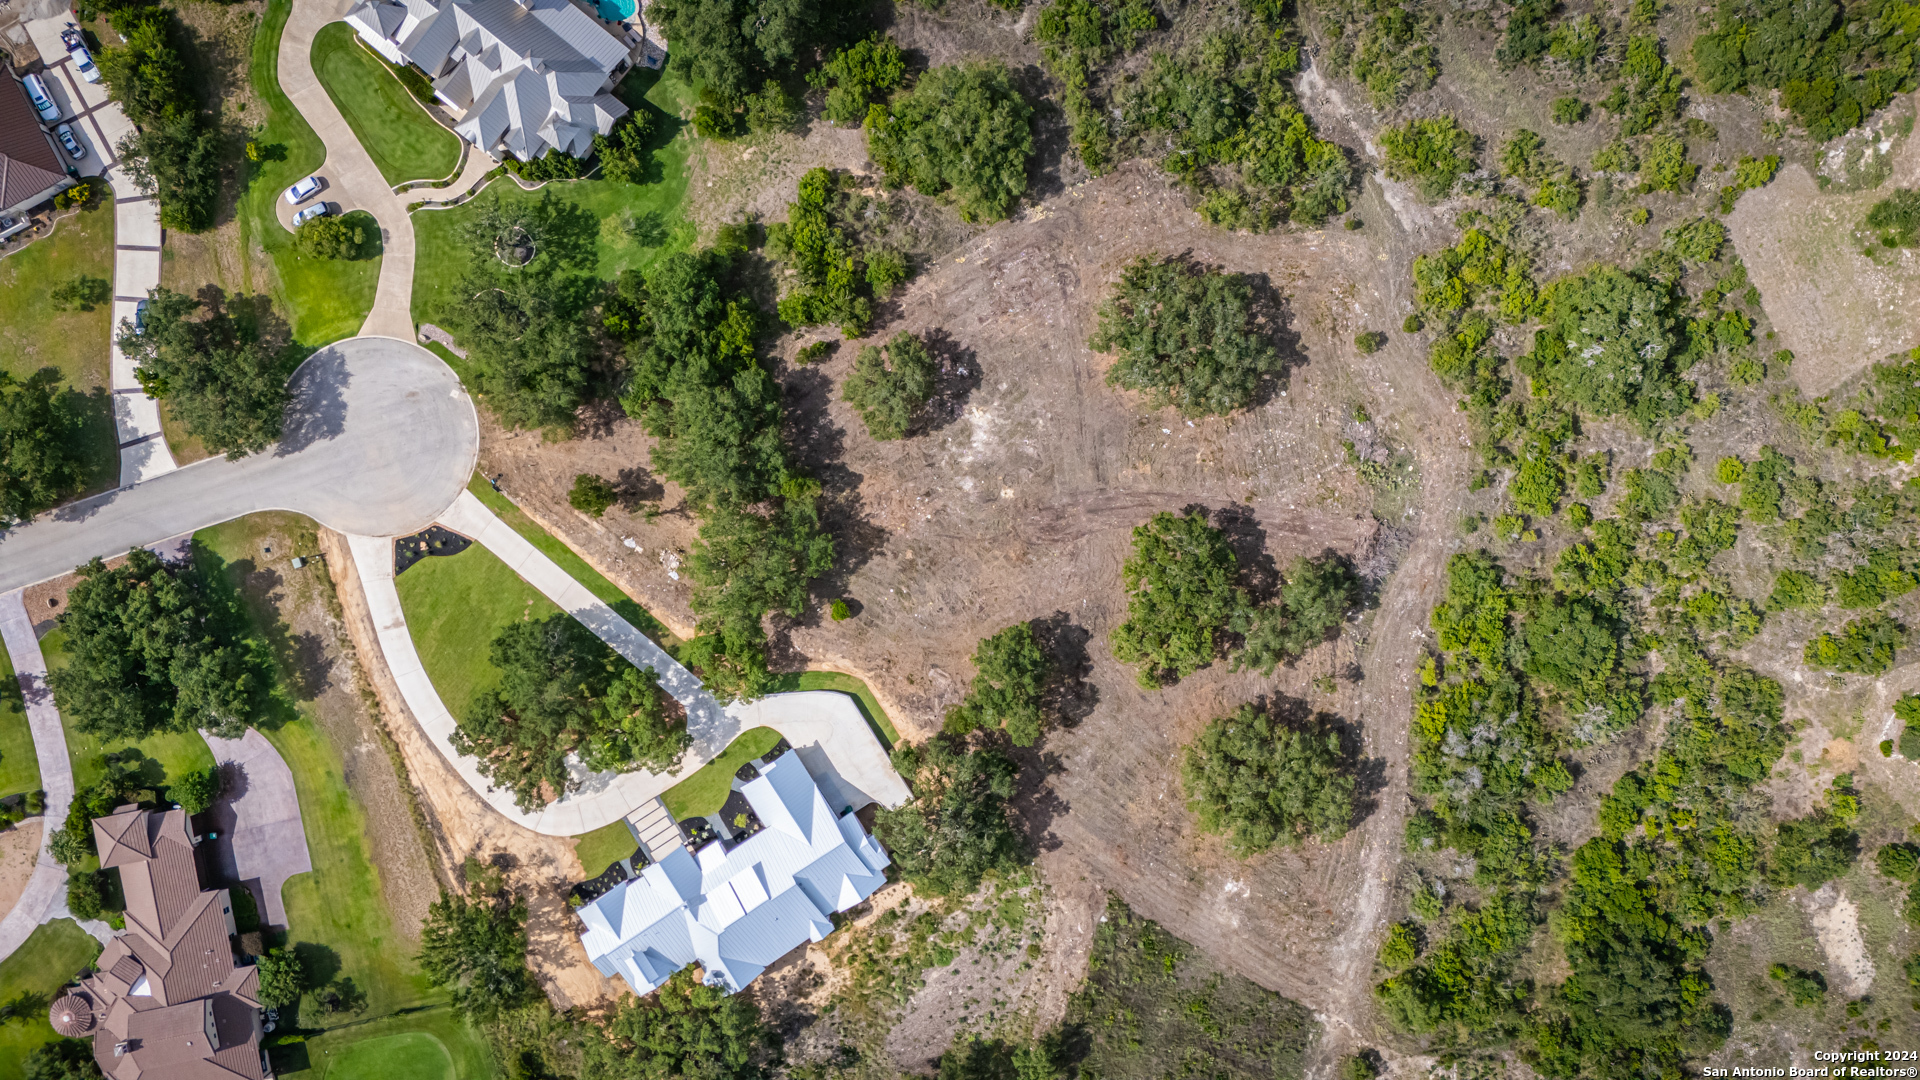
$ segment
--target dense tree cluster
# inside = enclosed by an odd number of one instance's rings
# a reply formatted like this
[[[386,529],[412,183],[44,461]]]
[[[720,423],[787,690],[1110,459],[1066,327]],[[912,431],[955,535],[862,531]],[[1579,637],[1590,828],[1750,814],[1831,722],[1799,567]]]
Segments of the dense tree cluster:
[[[896,95],[888,109],[873,109],[866,122],[869,154],[890,185],[910,185],[923,194],[950,200],[966,222],[1005,219],[1026,189],[1028,160],[1033,152],[1032,107],[1014,85],[1009,70],[998,62],[972,62],[930,69],[907,90]]]
[[[1014,746],[1029,746],[1038,741],[1046,718],[1043,703],[1045,687],[1054,673],[1052,663],[1040,645],[1031,622],[1018,623],[980,641],[972,658],[976,673],[964,700],[947,711],[942,728],[949,734],[963,736],[975,730],[1004,730]]]
[[[208,306],[198,299],[157,286],[151,293],[142,333],[124,322],[118,345],[135,366],[135,374],[146,393],[168,402],[175,417],[209,450],[234,460],[265,449],[280,438],[289,399],[287,381],[305,351],[261,323],[266,300],[258,297],[248,318],[237,317],[238,299],[194,317]]]
[[[472,1021],[485,1022],[536,997],[541,993],[527,966],[527,907],[523,900],[482,896],[471,898],[445,892],[430,905],[427,919],[421,931],[421,950],[417,958],[430,984],[450,991],[455,1008]]]
[[[1093,351],[1118,355],[1106,378],[1110,384],[1144,393],[1155,407],[1174,406],[1187,416],[1222,415],[1249,406],[1285,366],[1257,312],[1252,279],[1179,256],[1156,260],[1141,258],[1127,267],[1099,313],[1100,325],[1087,344]]]
[[[990,746],[970,746],[966,738],[941,733],[918,745],[901,744],[893,753],[894,768],[913,785],[915,801],[899,808],[879,811],[873,832],[892,855],[901,877],[923,893],[936,896],[962,896],[972,893],[988,874],[1012,870],[1028,860],[1027,846],[1009,814],[1018,768],[1010,758]]]
[[[877,32],[837,51],[821,66],[808,74],[808,80],[813,86],[827,88],[822,112],[829,121],[851,125],[864,122],[872,106],[882,101],[905,82],[907,68],[905,54],[891,38]]]
[[[1412,119],[1401,124],[1385,128],[1379,134],[1387,175],[1393,179],[1412,182],[1426,200],[1437,201],[1449,195],[1462,177],[1476,168],[1475,138],[1451,114]]]
[[[1349,75],[1366,90],[1374,107],[1385,109],[1405,102],[1410,95],[1432,87],[1439,72],[1438,52],[1431,41],[1439,25],[1439,12],[1427,6],[1400,0],[1337,0],[1322,13],[1324,35],[1331,40],[1324,57],[1330,73]]]
[[[87,449],[84,442],[86,421],[78,394],[63,387],[64,380],[58,370],[48,366],[22,378],[0,369],[0,529],[28,520],[78,492],[88,478]]]
[[[559,613],[537,621],[512,622],[501,628],[489,645],[489,661],[500,673],[499,683],[476,692],[450,738],[455,748],[478,759],[480,771],[496,785],[511,790],[522,809],[534,809],[578,786],[569,773],[568,759],[577,754],[591,770],[671,772],[692,741],[683,724],[669,721],[655,672],[628,663],[571,615]]]
[[[1684,297],[1670,283],[1647,275],[1601,265],[1582,275],[1558,280],[1541,292],[1543,327],[1536,335],[1534,350],[1519,361],[1520,371],[1539,380],[1587,414],[1602,417],[1626,415],[1646,425],[1681,414],[1693,404],[1692,384],[1679,377],[1697,354],[1682,307]]]
[[[98,557],[76,571],[80,580],[69,592],[67,609],[58,619],[67,636],[68,664],[48,675],[63,716],[81,730],[106,740],[137,740],[157,733],[202,730],[237,739],[258,708],[258,698],[269,682],[257,644],[247,636],[238,619],[190,568],[167,565],[146,549],[133,549],[123,564],[110,570]]]
[[[1296,558],[1288,568],[1276,596],[1268,604],[1243,606],[1228,623],[1243,641],[1232,662],[1235,671],[1248,667],[1269,675],[1276,666],[1304,655],[1310,648],[1333,635],[1360,600],[1361,582],[1348,559],[1329,553],[1317,558]]]
[[[683,65],[688,80],[702,87],[729,109],[763,89],[766,81],[785,79],[800,65],[812,59],[815,50],[863,30],[867,15],[864,8],[834,0],[662,0],[648,8],[649,18],[673,44],[676,65]]]
[[[585,1049],[582,1080],[625,1080],[630,1077],[698,1077],[704,1080],[758,1080],[771,1075],[770,1067],[778,1058],[781,1041],[778,1030],[763,1022],[758,1006],[746,995],[728,993],[726,988],[701,984],[692,969],[684,969],[671,976],[658,992],[644,1000],[625,999],[597,1038],[590,1038]]]
[[[220,132],[204,115],[192,85],[190,71],[176,44],[175,35],[184,32],[169,9],[162,7],[126,6],[112,12],[113,27],[124,44],[110,44],[98,55],[98,68],[113,100],[120,104],[137,129],[122,139],[116,150],[137,186],[159,198],[162,225],[190,233],[212,228],[220,183]]]
[[[1693,55],[1701,86],[1712,93],[1744,92],[1751,87],[1781,91],[1780,100],[1819,142],[1852,129],[1896,95],[1914,90],[1916,79],[1916,47],[1920,47],[1920,32],[1901,0],[1862,0],[1844,5],[1834,0],[1721,0],[1710,28],[1694,40]]]
[[[920,337],[902,331],[882,346],[862,346],[843,390],[843,396],[859,413],[871,438],[887,441],[905,437],[915,419],[933,396],[939,367]]]
[[[899,253],[885,249],[865,250],[850,233],[847,225],[864,214],[866,199],[854,193],[852,176],[817,167],[804,175],[798,184],[796,201],[789,204],[787,221],[773,224],[767,230],[766,253],[792,271],[792,283],[777,305],[781,319],[793,327],[836,324],[847,338],[863,336],[872,318],[874,299],[885,299],[906,276],[906,262]]]
[[[1327,716],[1285,717],[1275,707],[1246,704],[1230,716],[1214,719],[1186,749],[1181,772],[1185,793],[1203,831],[1228,834],[1228,847],[1244,858],[1278,846],[1294,846],[1309,835],[1331,841],[1345,835],[1356,810],[1353,760]]]
[[[618,183],[639,184],[656,181],[659,171],[651,149],[655,131],[652,115],[644,110],[634,110],[617,122],[607,135],[594,135],[594,154],[600,165],[601,178]]]
[[[1172,683],[1210,664],[1221,650],[1217,638],[1247,602],[1245,592],[1237,585],[1238,561],[1222,532],[1208,524],[1204,514],[1196,509],[1182,516],[1163,511],[1133,530],[1133,550],[1123,566],[1123,579],[1128,596],[1128,618],[1111,632],[1111,643],[1116,659],[1137,667],[1139,684],[1149,689]]]

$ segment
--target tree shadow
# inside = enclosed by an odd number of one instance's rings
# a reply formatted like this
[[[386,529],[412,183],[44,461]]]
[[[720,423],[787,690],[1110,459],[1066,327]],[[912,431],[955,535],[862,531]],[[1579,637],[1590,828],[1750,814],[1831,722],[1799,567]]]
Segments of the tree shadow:
[[[342,966],[339,954],[329,946],[310,942],[298,942],[292,947],[299,960],[308,986],[322,986],[332,983],[339,976]]]
[[[281,439],[273,451],[274,457],[285,457],[305,450],[320,442],[333,440],[344,433],[346,416],[344,390],[352,379],[341,350],[327,348],[312,356],[295,371],[289,387],[289,398],[283,421]]]
[[[618,499],[617,505],[630,514],[646,503],[659,503],[666,495],[665,485],[645,466],[634,466],[621,469],[616,475],[613,486]]]
[[[1066,115],[1056,101],[1054,80],[1039,66],[1030,64],[1013,71],[1013,80],[1025,99],[1034,105],[1031,123],[1034,151],[1028,166],[1027,188],[1021,202],[1033,205],[1065,192],[1067,181],[1065,171],[1071,160],[1071,131]]]
[[[828,407],[834,389],[833,381],[818,367],[788,368],[783,381],[786,410],[786,441],[798,469],[817,478],[823,487],[820,506],[823,525],[836,540],[836,563],[813,586],[816,596],[837,597],[845,592],[853,575],[866,564],[886,541],[887,532],[871,522],[866,512],[861,484],[864,477],[847,466],[844,460],[844,431],[833,422]],[[817,625],[821,613],[811,608],[796,625]]]
[[[1056,754],[1046,751],[1044,739],[1030,747],[1002,746],[1003,751],[1018,765],[1014,796],[1009,802],[1025,828],[1025,839],[1032,854],[1059,850],[1064,842],[1054,830],[1054,823],[1070,811],[1070,805],[1060,796],[1051,783],[1051,777],[1068,771],[1065,762]],[[1004,733],[994,733],[996,740],[1005,744]]]
[[[1239,566],[1239,584],[1246,588],[1250,599],[1256,603],[1265,603],[1277,593],[1281,580],[1280,572],[1272,556],[1266,549],[1267,534],[1250,507],[1238,504],[1229,504],[1211,512],[1212,525],[1224,534]]]
[[[1280,362],[1278,370],[1270,377],[1263,379],[1249,407],[1256,408],[1269,402],[1277,391],[1287,389],[1292,372],[1309,362],[1310,358],[1301,346],[1301,336],[1294,328],[1290,301],[1273,283],[1267,273],[1247,273],[1242,275],[1248,281],[1252,291],[1251,313],[1255,329],[1268,338],[1277,352]]]
[[[1087,678],[1093,670],[1088,648],[1091,631],[1073,623],[1070,615],[1061,609],[1052,614],[1032,621],[1035,634],[1042,649],[1051,661],[1051,673],[1042,692],[1042,710],[1056,726],[1071,730],[1092,713],[1100,698],[1099,688]]]
[[[527,209],[528,222],[540,238],[540,254],[551,260],[548,264],[549,269],[569,269],[590,268],[596,259],[600,222],[595,215],[576,203],[556,196],[550,187],[543,190]]]
[[[914,434],[928,434],[938,431],[952,423],[963,413],[971,394],[981,386],[982,372],[974,350],[957,342],[944,327],[933,327],[923,332],[921,337],[929,352],[939,364],[933,396],[921,410]]]

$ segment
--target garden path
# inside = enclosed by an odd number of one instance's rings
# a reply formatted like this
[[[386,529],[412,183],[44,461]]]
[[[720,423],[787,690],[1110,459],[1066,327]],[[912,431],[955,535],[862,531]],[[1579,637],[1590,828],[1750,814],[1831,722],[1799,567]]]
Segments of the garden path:
[[[0,634],[23,694],[45,797],[41,841],[34,872],[18,901],[0,920],[0,960],[12,954],[49,915],[65,913],[66,869],[51,857],[52,823],[64,823],[75,790],[63,728],[46,679],[47,667],[19,588],[0,596]]]

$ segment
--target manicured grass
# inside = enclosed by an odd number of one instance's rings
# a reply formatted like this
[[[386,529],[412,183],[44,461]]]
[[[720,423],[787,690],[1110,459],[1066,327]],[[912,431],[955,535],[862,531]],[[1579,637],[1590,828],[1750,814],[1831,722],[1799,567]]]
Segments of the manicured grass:
[[[458,717],[478,691],[494,684],[499,676],[488,657],[490,643],[499,630],[512,621],[547,618],[561,610],[482,546],[476,544],[457,555],[426,558],[410,567],[396,582],[407,624],[423,665],[442,701]]]
[[[0,1003],[8,1002],[23,994],[41,995],[49,1003],[72,978],[92,963],[101,950],[97,942],[69,918],[40,925],[13,954],[0,963]],[[0,1023],[0,1080],[19,1080],[24,1074],[25,1057],[35,1048],[56,1038],[44,1006],[29,1011],[23,1018]]]
[[[596,570],[562,541],[545,530],[509,499],[494,489],[484,476],[477,473],[469,482],[469,490],[493,512],[590,592],[657,643],[671,649],[676,640],[669,630],[639,604]]]
[[[448,312],[455,306],[454,288],[470,264],[470,253],[457,235],[484,200],[535,201],[547,194],[581,208],[599,228],[594,238],[597,277],[612,281],[625,269],[644,269],[667,255],[693,246],[698,231],[681,213],[687,177],[687,160],[694,135],[678,117],[696,98],[692,89],[677,73],[638,68],[615,91],[630,108],[646,108],[654,117],[659,181],[638,186],[599,180],[551,183],[534,193],[523,192],[510,178],[498,178],[476,199],[459,207],[442,210],[422,210],[413,214],[417,257],[412,308],[415,321],[446,325]],[[657,247],[644,247],[625,231],[628,220],[651,212],[660,213],[668,230],[668,241]]]
[[[187,772],[211,768],[214,763],[211,753],[197,732],[161,733],[138,741],[106,740],[80,731],[63,712],[63,727],[77,789],[84,789],[99,781],[105,774],[105,753],[134,747],[157,765],[157,775],[151,765],[146,780],[156,786],[176,780]],[[41,639],[40,646],[50,673],[67,665],[64,630],[56,628]]]
[[[366,814],[346,785],[340,749],[313,719],[312,706],[293,693],[287,664],[293,654],[286,629],[264,595],[239,590],[266,535],[289,536],[294,550],[311,547],[314,525],[298,515],[274,512],[254,515],[195,533],[194,563],[216,586],[238,596],[257,633],[270,642],[288,644],[271,649],[276,669],[275,721],[263,732],[286,762],[294,776],[313,872],[290,878],[281,893],[289,921],[287,936],[319,980],[348,979],[367,997],[364,1015],[376,1017],[445,1003],[445,994],[429,986],[414,959],[414,948],[396,930],[379,873],[372,862]],[[433,1033],[463,1065],[462,1077],[494,1075],[480,1040],[443,1008],[439,1014],[447,1019]],[[373,1024],[355,1024],[341,1041],[356,1043],[380,1033]],[[332,587],[323,570],[296,586],[286,582],[274,588]],[[319,1026],[325,1018],[307,1008],[302,1023]],[[484,1063],[482,1068],[465,1069],[472,1060]]]
[[[498,1074],[490,1053],[470,1033],[463,1021],[446,1006],[435,1007],[327,1031],[304,1044],[308,1065],[305,1072],[287,1074],[315,1080],[385,1080],[389,1077],[426,1080],[483,1080]]]
[[[743,732],[714,760],[660,796],[661,800],[675,821],[718,812],[725,803],[735,774],[741,765],[765,754],[781,739],[779,733],[772,728],[760,727]]]
[[[300,260],[293,254],[291,233],[279,224],[275,203],[287,186],[320,168],[325,156],[324,146],[279,87],[275,73],[282,32],[291,8],[291,0],[270,0],[254,39],[249,76],[266,109],[266,121],[252,139],[265,151],[262,161],[250,164],[251,174],[238,206],[242,247],[263,250],[273,261],[276,273],[269,289],[281,314],[290,321],[295,339],[314,348],[357,333],[374,301],[380,260],[377,256],[358,260]]]
[[[619,819],[589,833],[576,837],[576,853],[583,866],[585,880],[597,877],[614,863],[633,854],[638,846],[632,831],[624,819]]]
[[[459,158],[459,138],[433,120],[380,59],[360,44],[354,31],[344,21],[325,25],[314,38],[311,59],[316,76],[390,186],[411,180],[443,178],[453,171]]]
[[[87,419],[84,436],[89,472],[82,491],[89,494],[112,487],[118,482],[119,463],[116,436],[107,392],[112,302],[96,306],[93,312],[55,312],[49,296],[54,287],[81,273],[113,280],[114,220],[111,202],[104,202],[95,209],[61,218],[53,233],[28,244],[0,260],[0,369],[22,378],[44,367],[55,367],[80,400],[75,402]]]
[[[0,798],[19,793],[30,792],[40,788],[38,764],[18,682],[6,651],[0,647]]]
[[[900,740],[897,731],[871,691],[861,679],[838,672],[822,671],[807,671],[776,676],[773,693],[781,693],[816,690],[828,690],[841,692],[853,697],[863,717],[888,751]]]

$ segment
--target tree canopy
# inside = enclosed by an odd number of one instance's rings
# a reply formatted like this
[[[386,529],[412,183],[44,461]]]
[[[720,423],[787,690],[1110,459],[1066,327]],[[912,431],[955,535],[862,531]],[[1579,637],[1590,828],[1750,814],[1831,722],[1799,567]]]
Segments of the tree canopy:
[[[491,1020],[502,1011],[532,1000],[540,992],[527,967],[526,902],[487,898],[470,900],[457,894],[445,893],[431,905],[421,933],[420,967],[431,984],[449,990],[456,1009],[476,1023]]]
[[[1625,415],[1645,425],[1682,414],[1693,402],[1692,384],[1679,377],[1692,360],[1694,349],[1673,288],[1659,279],[1602,265],[1584,274],[1556,281],[1542,292],[1545,326],[1536,333],[1533,351],[1520,361],[1520,368],[1587,413],[1599,417]]]
[[[761,88],[768,77],[781,78],[791,73],[797,64],[810,60],[815,49],[864,30],[867,21],[865,8],[839,0],[661,0],[648,8],[649,18],[673,44],[676,64],[683,64],[686,77],[731,107]]]
[[[1231,715],[1213,720],[1186,750],[1182,768],[1183,787],[1204,831],[1228,834],[1229,848],[1244,858],[1278,846],[1292,847],[1310,835],[1333,841],[1347,832],[1355,813],[1353,762],[1324,715],[1292,721],[1276,715],[1274,709],[1247,704]]]
[[[1014,85],[1006,67],[998,62],[976,62],[935,68],[925,73],[909,90],[896,96],[889,111],[876,107],[867,119],[869,154],[891,184],[911,185],[922,193],[951,200],[965,221],[992,221],[1006,218],[1027,187],[1027,163],[1033,151],[1032,108]]]
[[[1004,729],[1015,746],[1030,746],[1038,740],[1044,723],[1043,692],[1054,668],[1040,644],[1032,623],[1022,621],[980,641],[972,659],[976,672],[965,700],[948,710],[943,730],[960,736],[979,729]]]
[[[781,1043],[778,1030],[764,1022],[758,1006],[749,995],[728,993],[725,989],[701,984],[689,968],[671,975],[657,993],[641,1000],[626,999],[598,1037],[586,1043],[583,1080],[627,1080],[631,1078],[700,1078],[704,1080],[758,1080],[771,1075],[770,1066],[776,1060]]]
[[[1243,636],[1243,642],[1233,661],[1233,669],[1252,668],[1269,675],[1276,665],[1297,658],[1336,631],[1360,599],[1361,582],[1347,559],[1331,553],[1315,558],[1296,558],[1286,572],[1285,579],[1273,602],[1259,607],[1243,606],[1233,617],[1229,627]]]
[[[1474,137],[1451,115],[1411,119],[1399,125],[1385,128],[1378,136],[1385,155],[1386,172],[1392,179],[1413,182],[1423,197],[1430,201],[1437,201],[1449,195],[1461,177],[1475,168]]]
[[[296,950],[282,945],[256,958],[258,973],[258,1000],[267,1008],[278,1009],[296,1005],[307,988],[308,978],[304,965]]]
[[[864,346],[856,356],[854,367],[843,388],[843,396],[860,414],[870,436],[883,442],[905,437],[917,413],[931,400],[936,386],[937,364],[920,338],[904,331],[894,335],[884,347]]]
[[[116,148],[136,187],[158,196],[162,225],[185,232],[201,232],[213,226],[220,183],[220,131],[203,117],[187,64],[175,44],[176,20],[169,8],[155,7],[121,7],[111,14],[112,25],[124,42],[107,44],[99,53],[96,64],[112,99],[119,102],[137,129],[124,137]]]
[[[63,715],[81,730],[107,740],[135,740],[163,732],[205,730],[236,739],[256,712],[256,699],[269,683],[257,646],[239,627],[239,620],[215,601],[201,580],[189,569],[170,566],[145,549],[132,549],[123,565],[110,570],[99,557],[76,570],[80,580],[68,593],[68,608],[57,620],[67,636],[68,664],[48,675]]]
[[[1155,406],[1175,406],[1186,416],[1223,415],[1253,404],[1264,384],[1282,372],[1284,363],[1256,317],[1252,279],[1179,257],[1156,260],[1142,258],[1127,266],[1108,301],[1099,309],[1099,328],[1087,344],[1091,350],[1119,354],[1107,375],[1108,383],[1144,393]]]
[[[1163,511],[1133,530],[1133,551],[1123,566],[1123,580],[1128,594],[1128,619],[1112,631],[1111,642],[1116,659],[1137,667],[1139,685],[1150,689],[1169,684],[1213,662],[1218,650],[1215,637],[1246,602],[1245,592],[1235,584],[1239,563],[1222,532],[1208,524],[1204,514],[1196,509],[1183,516]]]
[[[900,86],[906,77],[906,60],[903,51],[891,38],[877,32],[835,52],[822,66],[808,75],[809,82],[818,87],[828,87],[822,112],[828,120],[838,123],[860,123],[867,117],[870,106]]]
[[[24,1064],[24,1080],[100,1080],[102,1075],[93,1056],[93,1044],[91,1039],[57,1037],[36,1047],[26,1056]]]
[[[879,811],[873,833],[888,849],[901,876],[922,892],[938,896],[964,896],[976,889],[987,874],[1009,870],[1025,863],[1029,857],[1025,841],[1014,827],[1008,804],[1013,795],[1018,770],[1014,762],[992,747],[969,747],[964,738],[940,734],[919,745],[901,744],[891,756],[895,769],[913,785],[915,801],[896,809]]]
[[[167,402],[188,433],[200,439],[209,450],[235,460],[268,447],[280,439],[289,398],[287,382],[305,351],[262,324],[267,302],[263,296],[248,303],[250,317],[243,321],[234,313],[240,297],[194,318],[207,305],[198,299],[157,286],[150,294],[143,333],[127,325],[118,338],[119,346],[135,366],[135,375],[146,392]]]
[[[1920,45],[1908,7],[1897,0],[1861,0],[1843,5],[1835,0],[1722,0],[1708,29],[1693,41],[1693,55],[1701,85],[1711,93],[1743,92],[1751,86],[1781,91],[1780,103],[1794,114],[1816,141],[1825,141],[1856,126],[1896,95],[1913,90],[1916,84],[1916,48]]]
[[[22,379],[0,369],[0,529],[23,522],[80,491],[89,475],[84,418],[77,394],[63,388],[64,379],[57,369],[47,366]]]
[[[691,742],[683,725],[668,725],[653,671],[636,669],[569,614],[559,613],[537,621],[507,623],[489,645],[489,660],[500,673],[499,683],[476,692],[450,739],[458,751],[477,757],[480,771],[496,784],[512,790],[521,809],[534,809],[578,786],[567,770],[567,758],[576,752],[595,770],[631,771],[640,767],[669,772]]]

